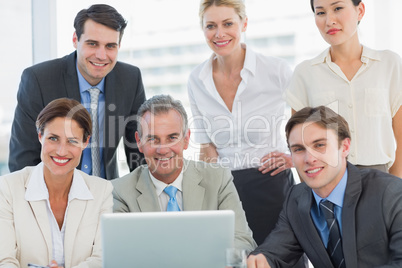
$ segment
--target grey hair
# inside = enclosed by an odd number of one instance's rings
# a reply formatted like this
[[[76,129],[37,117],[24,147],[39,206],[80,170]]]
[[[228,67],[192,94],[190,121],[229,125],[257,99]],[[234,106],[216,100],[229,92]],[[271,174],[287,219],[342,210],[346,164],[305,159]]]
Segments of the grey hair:
[[[147,111],[154,115],[158,115],[163,113],[167,113],[172,109],[178,112],[182,119],[183,137],[187,133],[188,127],[188,121],[187,114],[180,100],[174,100],[170,95],[166,95],[160,94],[162,95],[156,95],[149,99],[144,102],[140,107],[137,113],[138,118],[142,118]],[[142,128],[141,123],[137,123],[137,130],[140,138],[142,136]],[[141,122],[141,120],[138,121]]]

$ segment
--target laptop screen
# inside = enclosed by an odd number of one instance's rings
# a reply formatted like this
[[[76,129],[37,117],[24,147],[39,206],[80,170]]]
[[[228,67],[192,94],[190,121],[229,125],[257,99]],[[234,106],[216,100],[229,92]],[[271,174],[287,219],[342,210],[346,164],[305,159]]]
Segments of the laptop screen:
[[[101,220],[103,255],[103,267],[133,267],[162,268],[197,267],[220,268],[225,267],[225,249],[234,246],[234,212],[229,210],[222,211],[193,211],[171,212],[149,212],[127,213],[103,214]]]

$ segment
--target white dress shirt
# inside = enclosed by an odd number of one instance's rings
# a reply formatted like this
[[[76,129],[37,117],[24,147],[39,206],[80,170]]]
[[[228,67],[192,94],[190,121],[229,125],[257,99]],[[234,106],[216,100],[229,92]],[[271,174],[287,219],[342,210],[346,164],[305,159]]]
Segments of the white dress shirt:
[[[388,164],[389,168],[394,161],[396,149],[392,125],[392,119],[402,104],[402,60],[398,55],[390,51],[376,51],[363,46],[363,50],[361,58],[362,65],[351,81],[346,78],[340,67],[331,61],[331,56],[328,49],[314,59],[305,61],[298,65],[295,70],[290,85],[285,94],[288,104],[296,111],[308,106],[326,105],[344,117],[349,125],[352,140],[350,153],[348,159],[352,164],[368,165]]]
[[[246,51],[244,66],[240,73],[242,79],[236,93],[231,112],[227,107],[217,90],[214,83],[212,63],[216,57],[215,53],[206,61],[195,68],[190,76],[188,84],[188,93],[193,117],[191,121],[196,143],[212,143],[216,146],[219,157],[218,162],[234,170],[261,166],[260,159],[265,155],[275,150],[287,151],[283,134],[283,125],[288,119],[284,114],[286,104],[282,96],[289,83],[292,73],[290,66],[282,59],[262,55],[253,51],[242,44],[242,46]]]
[[[39,163],[34,169],[27,187],[25,198],[28,201],[32,201],[47,200],[47,212],[52,236],[53,258],[57,262],[59,266],[64,266],[64,249],[65,221],[63,223],[61,231],[52,211],[49,200],[49,193],[44,179],[43,170],[43,163]],[[65,213],[64,219],[67,218],[69,203],[74,199],[85,200],[92,200],[93,196],[89,190],[82,176],[74,169],[73,181],[68,196],[68,204]]]
[[[167,211],[167,206],[170,198],[168,194],[164,191],[165,188],[171,185],[177,188],[178,190],[176,193],[176,200],[178,204],[181,211],[183,211],[183,198],[182,189],[183,173],[182,171],[172,184],[167,184],[157,179],[149,172],[150,177],[155,187],[156,193],[158,197],[161,210],[162,211]]]

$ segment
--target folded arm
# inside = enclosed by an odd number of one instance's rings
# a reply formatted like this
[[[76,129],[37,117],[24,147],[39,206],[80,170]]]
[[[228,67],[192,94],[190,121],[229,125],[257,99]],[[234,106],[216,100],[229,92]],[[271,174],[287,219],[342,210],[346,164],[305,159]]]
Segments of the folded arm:
[[[400,107],[395,115],[392,120],[392,125],[395,138],[396,142],[396,147],[395,160],[393,164],[389,170],[390,173],[400,178],[402,178],[402,108]]]

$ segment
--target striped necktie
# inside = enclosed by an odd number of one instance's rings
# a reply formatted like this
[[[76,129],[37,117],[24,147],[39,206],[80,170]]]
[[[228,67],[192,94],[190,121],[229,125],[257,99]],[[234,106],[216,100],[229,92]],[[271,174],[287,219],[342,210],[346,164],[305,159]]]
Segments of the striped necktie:
[[[100,151],[99,146],[99,138],[98,115],[98,103],[100,91],[98,88],[93,87],[89,89],[90,96],[91,100],[91,107],[90,112],[91,110],[92,129],[91,146],[92,170],[92,175],[100,177],[101,175]]]
[[[169,186],[164,189],[164,192],[168,194],[170,198],[168,202],[167,209],[167,211],[180,211],[180,209],[176,199],[176,194],[178,189],[176,187],[172,186]]]
[[[335,268],[344,268],[346,267],[343,254],[342,241],[339,226],[334,213],[334,204],[327,200],[320,202],[320,207],[323,214],[326,220],[329,232],[329,236],[327,248],[327,251]]]

